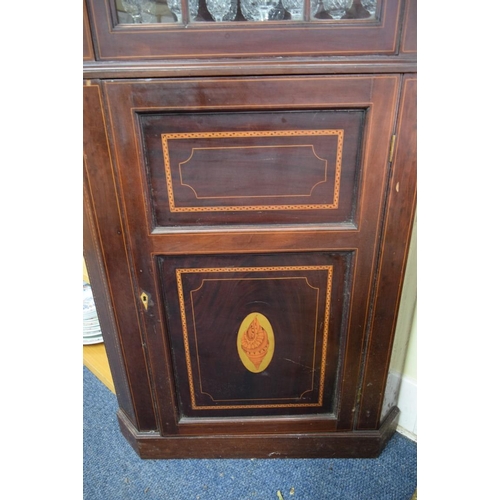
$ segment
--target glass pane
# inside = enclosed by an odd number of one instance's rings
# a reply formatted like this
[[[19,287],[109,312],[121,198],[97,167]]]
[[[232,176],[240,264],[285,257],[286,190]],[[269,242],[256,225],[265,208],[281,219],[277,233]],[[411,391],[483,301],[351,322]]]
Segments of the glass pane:
[[[182,9],[181,4],[181,0],[166,0],[169,7],[174,12],[176,16],[177,22],[182,22],[181,11]],[[189,10],[189,17],[191,20],[195,20],[198,14],[199,8],[199,0],[188,0]],[[186,18],[187,20],[187,16],[183,16]]]
[[[281,1],[279,0],[240,0],[240,6],[242,14],[245,20],[250,21],[266,21],[271,20],[276,21],[285,19],[287,13]],[[304,3],[299,1],[297,3]]]
[[[119,24],[141,24],[164,23],[174,23],[181,20],[180,7],[180,0],[175,1],[168,0],[169,4],[174,4],[169,7],[166,0],[115,0]]]
[[[375,19],[377,0],[310,0],[310,16],[304,16],[305,0],[199,0],[199,9],[196,17],[192,15],[191,20],[195,22],[220,22],[243,21],[255,22],[272,21],[303,21],[308,18],[312,21],[338,21],[346,19]]]
[[[243,21],[252,22],[275,21],[304,21],[305,0],[188,0],[190,22],[222,22]],[[179,23],[187,22],[188,15],[182,16],[182,0],[115,0],[117,9],[119,23],[124,24]],[[377,0],[310,0],[310,16],[306,16],[312,21],[339,21],[353,19],[375,19],[377,7]]]
[[[277,21],[291,19],[291,15],[284,7],[284,3],[288,4],[294,2],[297,4],[298,15],[297,19],[303,20],[304,0],[199,0],[199,7],[198,16],[191,19],[197,22],[206,22],[257,21]]]
[[[311,0],[311,20],[332,20],[337,21],[353,19],[375,19],[377,4],[377,0]]]

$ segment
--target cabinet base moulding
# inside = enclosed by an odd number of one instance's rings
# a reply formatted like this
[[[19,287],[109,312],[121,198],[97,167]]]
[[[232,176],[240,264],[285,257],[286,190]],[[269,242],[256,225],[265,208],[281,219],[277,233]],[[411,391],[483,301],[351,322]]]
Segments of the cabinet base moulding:
[[[179,459],[183,458],[194,459],[221,458],[229,459],[254,458],[377,458],[395,432],[400,411],[394,406],[378,430],[304,434],[281,434],[177,436],[162,436],[154,432],[138,432],[123,411],[119,410],[117,415],[122,433],[129,443],[142,459]]]

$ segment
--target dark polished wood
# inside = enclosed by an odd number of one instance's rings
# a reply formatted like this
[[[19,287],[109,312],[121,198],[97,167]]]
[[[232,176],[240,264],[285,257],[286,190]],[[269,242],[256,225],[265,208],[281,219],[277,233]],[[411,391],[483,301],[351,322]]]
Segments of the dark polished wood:
[[[214,60],[209,62],[198,60],[157,61],[153,62],[143,61],[99,61],[85,64],[83,71],[85,78],[140,78],[146,74],[151,78],[174,77],[219,76],[272,75],[342,74],[387,74],[415,72],[417,68],[416,57],[414,53],[383,57],[372,56],[338,57],[317,57],[310,59],[293,57],[273,58],[260,58],[256,60],[244,60],[240,58]]]
[[[146,459],[155,459],[172,458],[176,459],[189,458],[267,458],[377,458],[395,431],[399,415],[399,409],[393,408],[377,431],[368,431],[308,434],[272,434],[260,433],[250,437],[243,435],[206,435],[202,437],[188,438],[181,436],[162,437],[154,433],[139,433],[120,410],[118,413],[118,419],[122,433],[140,457]]]
[[[151,191],[151,203],[155,228],[178,226],[194,226],[240,224],[352,223],[356,212],[358,185],[361,161],[359,151],[366,118],[366,107],[346,110],[341,109],[301,111],[286,110],[281,111],[202,111],[205,106],[199,105],[200,112],[163,112],[139,114],[137,118],[143,139],[144,161]],[[233,83],[220,82],[220,86],[232,93],[251,92],[240,80]],[[209,81],[203,89],[209,100],[216,99],[213,85]],[[255,92],[274,94],[274,87],[262,85],[256,88]],[[290,92],[303,92],[298,82]],[[241,107],[255,105],[242,98]],[[186,88],[183,99],[189,99],[190,91]],[[175,89],[166,82],[166,88]],[[235,105],[227,101],[228,108]]]
[[[372,55],[389,55],[396,54],[399,30],[402,22],[402,0],[385,0],[382,4],[381,21],[362,19],[345,21],[342,25],[327,20],[308,23],[302,22],[242,22],[224,23],[222,28],[213,23],[126,25],[115,24],[113,0],[86,0],[89,2],[91,21],[95,31],[97,59],[102,60],[153,60],[185,58],[202,59],[228,57],[238,57],[253,58],[270,56],[281,57],[285,56]]]
[[[408,0],[406,4],[405,14],[401,42],[401,54],[417,54],[417,0]]]
[[[194,254],[227,252],[248,253],[331,250],[354,252],[350,321],[345,335],[348,340],[339,408],[339,424],[342,429],[352,429],[357,387],[357,375],[362,363],[361,348],[368,319],[370,289],[373,277],[387,174],[390,139],[396,112],[396,103],[399,80],[397,76],[375,77],[342,77],[327,77],[220,79],[108,82],[105,86],[117,159],[118,176],[127,216],[128,233],[131,237],[131,252],[138,281],[136,296],[145,291],[152,296],[154,304],[162,304],[161,281],[153,259],[153,255],[189,254],[194,261]],[[239,113],[252,109],[292,110],[296,108],[367,110],[362,132],[356,127],[350,133],[363,138],[359,143],[363,189],[356,189],[356,208],[350,224],[311,224],[309,219],[295,215],[295,224],[287,227],[276,218],[277,210],[270,211],[266,231],[261,230],[260,218],[248,219],[246,226],[231,223],[240,212],[230,208],[226,209],[226,223],[207,233],[205,225],[181,234],[175,229],[169,233],[167,229],[159,231],[150,186],[157,192],[159,188],[149,174],[151,159],[147,156],[154,147],[151,141],[137,142],[138,138],[147,136],[142,127],[142,116],[170,116],[168,123],[176,124],[171,114],[206,110],[209,117],[219,108],[223,110],[237,109]],[[172,408],[178,397],[173,386],[175,375],[168,353],[172,351],[171,340],[161,328],[168,315],[153,306],[143,313],[146,320],[145,336],[154,369],[155,385],[169,388],[168,396],[158,402],[159,413],[172,418]],[[276,113],[280,120],[268,122],[268,130],[283,130],[282,113]],[[171,432],[178,426],[174,421],[162,421],[163,433]],[[189,133],[191,125],[180,121],[179,133]],[[150,135],[161,145],[161,130],[154,129]],[[232,119],[219,126],[229,132],[236,122]],[[201,213],[187,211],[187,220],[196,221]],[[260,225],[248,235],[248,220]],[[205,116],[201,113],[196,122],[200,131]],[[292,130],[302,129],[295,119]],[[256,218],[251,210],[248,216]]]
[[[406,75],[402,85],[401,106],[394,155],[393,169],[388,192],[387,212],[381,246],[379,278],[375,289],[374,312],[369,339],[357,428],[362,429],[376,429],[379,423],[382,402],[380,394],[384,392],[397,316],[394,312],[398,310],[403,282],[407,255],[416,206],[417,108],[417,82],[416,75]]]
[[[94,61],[95,57],[94,56],[94,52],[93,48],[90,28],[88,16],[87,7],[85,0],[84,0],[83,5],[83,60],[87,62],[90,61]]]
[[[350,20],[337,24],[331,22],[201,23],[186,25],[118,25],[111,0],[89,0],[90,28],[98,60],[85,62],[84,106],[84,250],[118,398],[118,418],[123,434],[142,458],[345,457],[376,457],[394,431],[399,411],[394,404],[383,417],[381,410],[415,205],[416,49],[415,41],[416,1],[388,0],[381,3],[380,21]]]
[[[226,432],[236,429],[251,431],[252,421],[235,422],[236,417],[292,415],[314,415],[336,420],[340,382],[338,378],[344,356],[346,325],[342,320],[350,309],[344,287],[350,288],[353,252],[247,255],[243,257],[230,255],[212,256],[160,257],[160,281],[166,283],[176,281],[176,270],[182,269],[177,288],[164,286],[164,300],[178,395],[180,400],[181,417],[231,417],[231,422],[226,422]],[[258,314],[266,317],[273,332],[272,347],[274,353],[268,366],[261,373],[252,373],[243,363],[237,349],[237,335],[244,318]],[[274,422],[268,422],[279,429],[281,420]],[[314,423],[308,420],[309,429],[314,428]]]
[[[155,418],[144,349],[140,334],[139,319],[135,304],[135,289],[132,274],[127,265],[127,251],[119,207],[113,177],[111,153],[107,136],[100,88],[98,84],[89,82],[83,88],[84,111],[83,143],[84,159],[85,199],[86,214],[89,210],[93,215],[93,220],[87,216],[92,225],[84,232],[86,253],[89,259],[88,269],[92,287],[97,289],[96,305],[99,317],[103,316],[103,333],[116,392],[120,406],[140,430],[151,430],[156,428]],[[98,294],[101,289],[104,295]]]

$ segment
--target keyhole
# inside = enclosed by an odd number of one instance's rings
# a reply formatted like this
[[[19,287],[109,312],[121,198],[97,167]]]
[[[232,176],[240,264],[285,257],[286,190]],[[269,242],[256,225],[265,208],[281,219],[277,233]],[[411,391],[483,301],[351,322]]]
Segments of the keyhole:
[[[146,311],[148,308],[148,303],[149,299],[147,294],[144,291],[141,295],[141,298],[142,300]]]

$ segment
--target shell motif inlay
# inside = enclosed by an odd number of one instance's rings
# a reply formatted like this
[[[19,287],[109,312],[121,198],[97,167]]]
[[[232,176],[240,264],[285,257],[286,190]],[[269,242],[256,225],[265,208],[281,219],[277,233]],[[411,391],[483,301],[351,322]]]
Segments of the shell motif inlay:
[[[251,313],[242,322],[238,332],[237,345],[239,357],[245,367],[250,371],[254,373],[259,373],[265,370],[269,365],[272,359],[274,352],[274,333],[271,325],[268,319],[260,313]]]

